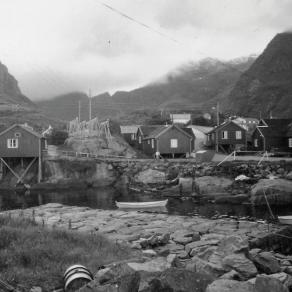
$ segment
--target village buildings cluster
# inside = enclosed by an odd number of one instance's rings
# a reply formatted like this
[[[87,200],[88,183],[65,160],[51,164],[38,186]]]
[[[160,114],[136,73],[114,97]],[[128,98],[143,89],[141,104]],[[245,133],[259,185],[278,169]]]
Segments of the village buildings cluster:
[[[171,124],[145,126],[147,125],[135,125],[121,126],[121,133],[129,144],[135,148],[150,156],[177,157],[187,157],[194,156],[195,152],[211,149],[227,154],[235,151],[266,152],[273,152],[279,155],[292,155],[292,119],[280,119],[272,118],[259,120],[254,118],[232,117],[229,118],[219,125],[215,127],[209,127],[198,125],[192,125],[191,114],[170,114]]]

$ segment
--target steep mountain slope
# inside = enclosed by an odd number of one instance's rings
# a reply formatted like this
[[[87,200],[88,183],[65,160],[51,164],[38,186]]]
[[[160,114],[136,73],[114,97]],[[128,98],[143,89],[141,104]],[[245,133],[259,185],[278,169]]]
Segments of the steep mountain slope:
[[[29,99],[21,93],[20,89],[19,89],[17,80],[10,74],[9,73],[7,67],[0,62],[0,109],[1,111],[1,107],[4,108],[11,106],[11,108],[14,106],[18,105],[18,107],[29,108],[35,108],[35,104]]]
[[[8,71],[7,67],[0,62],[0,128],[3,129],[15,123],[27,123],[39,130],[46,127],[50,124],[59,127],[63,125],[61,121],[47,117],[39,111],[36,105],[28,98],[22,94],[17,81]]]
[[[215,104],[217,100],[224,100],[240,77],[241,72],[245,71],[254,61],[254,57],[244,58],[244,59],[227,62],[223,62],[213,59],[206,59],[196,63],[190,63],[170,73],[162,80],[128,92],[124,91],[117,92],[111,96],[107,93],[96,96],[92,99],[92,115],[97,116],[102,119],[108,117],[115,118],[126,117],[130,122],[129,113],[137,112],[133,114],[133,122],[135,121],[134,116],[141,116],[146,109],[147,112],[165,110],[177,111],[190,110],[200,113],[210,110]],[[75,118],[78,114],[78,100],[81,100],[81,118],[84,119],[88,118],[88,110],[89,104],[88,99],[85,94],[79,93],[72,93],[37,103],[45,112],[51,116],[68,120]]]
[[[234,88],[231,92],[228,98],[229,105],[229,109],[235,112],[245,115],[249,114],[258,117],[260,112],[263,117],[268,116],[272,112],[273,116],[277,117],[288,118],[292,116],[292,33],[282,33],[276,35],[268,45],[264,51],[247,71],[242,75]]]

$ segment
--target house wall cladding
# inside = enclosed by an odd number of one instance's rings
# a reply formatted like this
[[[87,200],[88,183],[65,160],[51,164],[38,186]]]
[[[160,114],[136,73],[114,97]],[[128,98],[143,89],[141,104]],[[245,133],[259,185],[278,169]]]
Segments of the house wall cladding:
[[[158,151],[161,153],[178,153],[176,154],[183,153],[189,153],[190,151],[190,142],[191,138],[187,136],[183,133],[175,128],[172,128],[166,132],[160,136],[159,135],[158,141],[159,139]],[[177,148],[171,148],[171,139],[177,139]]]
[[[28,132],[22,128],[20,127],[16,127],[0,136],[0,157],[34,157],[39,156],[39,138]],[[15,139],[17,138],[18,140],[18,148],[8,148],[7,145],[7,140],[10,139]],[[42,150],[44,147],[44,141],[42,141]],[[21,137],[16,137],[19,133]]]

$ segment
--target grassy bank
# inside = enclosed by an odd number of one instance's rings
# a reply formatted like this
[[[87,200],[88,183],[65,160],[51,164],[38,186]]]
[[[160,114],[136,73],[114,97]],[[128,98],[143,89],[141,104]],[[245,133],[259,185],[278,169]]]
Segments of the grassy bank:
[[[125,247],[110,242],[102,236],[98,234],[84,234],[71,231],[55,230],[50,230],[38,225],[34,222],[20,217],[16,218],[2,217],[1,215],[0,220],[0,279],[5,281],[14,286],[18,285],[25,290],[35,286],[39,286],[48,291],[63,285],[62,278],[63,273],[70,265],[78,263],[86,266],[91,271],[95,273],[99,266],[109,263],[129,258],[134,256],[133,251]]]

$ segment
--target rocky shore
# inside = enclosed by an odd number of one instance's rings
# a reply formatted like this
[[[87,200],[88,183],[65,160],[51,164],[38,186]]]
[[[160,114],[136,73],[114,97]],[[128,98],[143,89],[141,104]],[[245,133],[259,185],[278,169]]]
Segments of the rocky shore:
[[[122,247],[126,245],[141,251],[141,259],[120,263],[113,263],[105,267],[96,267],[95,279],[80,290],[83,291],[121,291],[126,292],[145,291],[180,291],[225,292],[238,291],[242,292],[249,291],[257,292],[268,291],[291,291],[292,285],[292,232],[291,228],[257,222],[227,218],[213,220],[197,217],[175,216],[159,213],[148,213],[133,211],[109,210],[95,210],[84,207],[73,207],[56,204],[47,204],[35,208],[8,211],[0,213],[10,216],[21,216],[28,217],[45,226],[56,228],[64,228],[94,234],[100,232],[106,235],[109,239]]]

